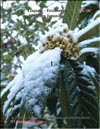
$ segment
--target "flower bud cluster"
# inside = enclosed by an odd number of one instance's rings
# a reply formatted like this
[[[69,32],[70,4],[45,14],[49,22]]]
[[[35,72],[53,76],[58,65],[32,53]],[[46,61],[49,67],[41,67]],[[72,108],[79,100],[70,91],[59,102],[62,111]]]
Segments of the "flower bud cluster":
[[[73,34],[74,32],[70,30],[69,30],[67,25],[62,23],[62,24],[58,26],[56,25],[53,26],[42,39],[41,42],[42,42],[42,46],[40,47],[40,51],[41,53],[45,51],[46,50],[51,49],[55,49],[53,48],[58,47],[62,50],[61,55],[64,57],[68,57],[72,56],[76,57],[79,56],[80,51],[79,50],[77,43]]]

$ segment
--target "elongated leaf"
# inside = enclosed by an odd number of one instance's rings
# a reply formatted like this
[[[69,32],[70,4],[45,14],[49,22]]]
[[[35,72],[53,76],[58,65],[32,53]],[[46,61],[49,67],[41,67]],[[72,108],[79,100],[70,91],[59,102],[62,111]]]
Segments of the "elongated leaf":
[[[80,42],[85,40],[89,38],[94,35],[99,34],[100,24],[100,18],[99,18],[95,20],[83,29],[76,33],[75,36],[77,36],[78,41]]]
[[[91,53],[96,53],[100,50],[97,48],[85,48],[81,50],[81,55]]]
[[[77,128],[84,128],[82,127],[91,128],[98,128],[99,124],[99,119],[98,112],[99,114],[98,102],[98,98],[95,86],[95,82],[94,84],[93,82],[87,71],[90,69],[86,69],[83,65],[79,63],[74,60],[69,60],[69,62],[67,61],[65,62],[64,79],[65,89],[67,96],[66,95],[67,105],[68,114],[71,119],[70,118],[72,126],[72,127]],[[93,72],[92,69],[91,72]]]
[[[97,37],[97,38],[86,40],[79,43],[79,48],[81,49],[87,47],[99,47],[100,39],[100,37]]]
[[[79,86],[77,85],[77,81],[75,75],[75,74],[71,65],[69,62],[66,62],[65,64],[64,79],[65,90],[67,95],[66,97],[67,101],[68,116],[66,116],[70,118],[70,122],[72,126],[72,127],[77,128],[81,127],[82,129],[82,124],[81,119],[76,119],[77,116],[78,118],[80,114],[81,116],[81,112],[79,102],[80,104],[79,100],[80,101],[78,97],[78,92]],[[81,70],[81,67],[80,68]]]
[[[79,15],[79,10],[81,6],[82,1],[68,1],[65,12],[63,20],[63,22],[68,24],[69,28],[70,29],[74,29],[77,25],[77,19]]]

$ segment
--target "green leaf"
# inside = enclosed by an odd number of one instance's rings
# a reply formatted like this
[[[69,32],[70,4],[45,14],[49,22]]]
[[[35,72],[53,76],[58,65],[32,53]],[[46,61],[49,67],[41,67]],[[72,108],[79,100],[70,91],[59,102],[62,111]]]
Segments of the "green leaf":
[[[85,67],[81,63],[74,61],[76,60],[70,60],[65,62],[65,68],[63,76],[64,80],[64,84],[66,93],[66,99],[68,116],[73,119],[70,119],[71,126],[74,128],[81,128],[85,127],[88,128],[98,128],[99,124],[99,118],[98,114],[99,114],[98,100],[98,96],[96,91],[95,84],[89,75],[88,72],[83,72],[83,70],[91,72]]]
[[[81,6],[82,1],[68,1],[65,12],[63,20],[63,22],[68,24],[69,28],[69,29],[73,29],[78,25],[77,21],[79,14],[79,10]]]
[[[28,2],[26,2],[25,5],[25,9],[27,10],[31,10],[31,8],[28,4]]]
[[[7,55],[4,56],[4,57],[7,61],[11,61],[12,59],[12,55],[7,54]]]
[[[23,10],[19,10],[15,12],[12,14],[17,14],[15,15],[19,16],[24,14],[24,11]]]
[[[78,116],[79,118],[78,114],[82,115],[81,114],[80,106],[79,102],[78,93],[79,86],[77,85],[77,81],[75,75],[75,74],[71,65],[69,62],[66,62],[65,65],[63,79],[64,77],[64,84],[66,93],[66,97],[67,109],[66,107],[68,114],[67,118],[68,117],[71,118],[70,121],[72,127],[77,128],[82,127],[82,124],[81,119],[75,119],[73,118]]]

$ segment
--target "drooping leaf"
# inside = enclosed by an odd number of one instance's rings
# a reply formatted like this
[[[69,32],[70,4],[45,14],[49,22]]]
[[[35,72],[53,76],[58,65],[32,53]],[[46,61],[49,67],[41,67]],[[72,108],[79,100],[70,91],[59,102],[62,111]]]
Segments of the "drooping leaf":
[[[70,60],[69,62],[67,61],[65,62],[64,79],[65,90],[67,95],[66,94],[66,98],[68,113],[68,117],[72,118],[70,120],[72,127],[77,128],[81,128],[85,127],[90,128],[98,128],[99,124],[99,118],[98,114],[99,110],[98,105],[98,97],[96,92],[95,85],[92,80],[87,71],[90,70],[83,67],[85,66],[77,62],[76,64],[75,60]],[[91,68],[91,72],[93,72],[92,70]]]
[[[63,22],[68,24],[69,28],[69,29],[73,29],[78,25],[77,22],[79,14],[79,10],[81,6],[82,1],[71,1],[69,0],[67,4],[64,16],[63,21]]]

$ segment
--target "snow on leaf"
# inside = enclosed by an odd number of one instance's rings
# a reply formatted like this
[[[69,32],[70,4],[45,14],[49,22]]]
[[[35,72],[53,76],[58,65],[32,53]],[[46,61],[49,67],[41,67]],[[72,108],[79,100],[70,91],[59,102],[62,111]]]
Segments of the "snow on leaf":
[[[1,93],[1,98],[14,84],[15,86],[15,84],[17,81],[17,79],[18,81],[22,74],[20,71],[16,76],[13,81],[10,82],[7,86]]]
[[[5,113],[6,110],[12,100],[19,91],[23,86],[23,76],[22,72],[20,72],[11,83],[7,84],[9,85],[3,90],[5,91],[9,90],[8,87],[9,89],[10,87],[10,92],[7,97],[7,100],[4,104],[3,112]],[[4,92],[3,91],[3,93],[4,93]]]
[[[94,52],[92,53],[98,53],[98,50],[100,49],[96,48],[83,48],[81,51],[81,55],[89,52],[90,53]]]
[[[93,29],[94,30],[96,26],[97,27],[99,27],[100,23],[100,18],[98,18],[92,22],[83,29],[74,34],[74,35],[78,40],[79,38],[79,41],[86,40],[84,39],[85,37],[83,39],[83,36],[87,34],[88,35],[88,32]],[[97,30],[96,32],[98,33]],[[94,35],[94,31],[93,32]],[[88,38],[90,37],[86,37]],[[99,29],[100,28],[98,28],[98,29]],[[80,39],[80,38],[81,38],[82,39]]]
[[[23,64],[22,69],[22,70],[14,79],[4,90],[2,94],[2,95],[10,89],[10,93],[8,94],[7,99],[4,104],[3,111],[6,116],[7,111],[6,113],[6,110],[9,110],[9,105],[12,106],[11,103],[13,100],[14,99],[15,103],[20,97],[21,99],[21,107],[23,104],[27,111],[33,111],[33,114],[38,117],[41,117],[41,115],[40,115],[42,110],[45,105],[45,103],[46,99],[56,85],[57,79],[59,78],[60,62],[61,50],[60,48],[56,48],[54,49],[45,51],[45,52],[41,54],[38,52],[36,52],[29,56]],[[52,66],[51,64],[52,61]],[[38,105],[38,109],[37,107]]]
[[[90,39],[83,41],[79,43],[79,48],[84,48],[90,45],[91,47],[94,43],[95,45],[95,42],[99,44],[98,45],[99,47],[100,37],[97,37],[93,39]]]
[[[83,9],[92,4],[94,5],[98,5],[98,1],[96,0],[92,0],[88,1],[83,1],[83,3],[81,7]]]
[[[82,71],[83,74],[86,75],[89,73],[91,73],[92,76],[95,77],[96,72],[94,68],[87,65],[84,65],[84,69]]]
[[[92,22],[96,19],[100,17],[100,10],[98,10],[94,15],[92,19],[91,18],[91,22]]]

